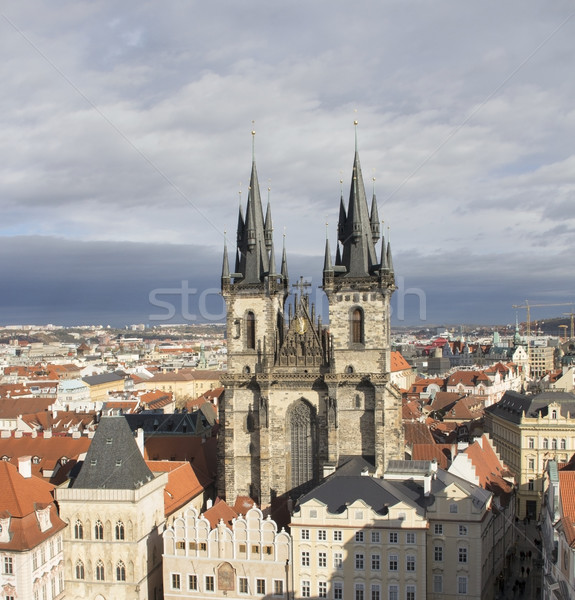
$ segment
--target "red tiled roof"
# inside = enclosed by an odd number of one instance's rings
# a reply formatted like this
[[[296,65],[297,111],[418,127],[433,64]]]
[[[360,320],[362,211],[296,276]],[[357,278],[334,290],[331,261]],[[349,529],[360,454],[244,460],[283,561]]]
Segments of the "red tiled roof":
[[[404,425],[404,429],[405,443],[413,445],[424,443],[434,443],[434,440],[426,424],[417,422],[406,422]]]
[[[204,517],[206,517],[210,523],[212,529],[216,527],[221,519],[227,526],[231,528],[233,519],[238,517],[238,513],[224,501],[218,498],[217,498],[213,506],[204,512]]]
[[[412,451],[412,460],[425,460],[429,461],[435,459],[441,469],[447,470],[449,463],[452,458],[451,454],[453,446],[449,444],[423,443],[421,444],[414,444]]]
[[[174,462],[168,461],[145,461],[152,472],[168,472],[168,482],[164,491],[164,497],[165,515],[168,516],[183,506],[191,500],[204,492],[204,488],[200,482],[189,462],[181,461]]]
[[[575,471],[565,470],[558,471],[559,479],[559,490],[561,501],[561,524],[565,533],[566,540],[570,547],[575,547]]]
[[[391,351],[390,353],[391,359],[391,363],[390,368],[391,372],[396,372],[410,369],[412,368],[399,351]]]
[[[53,486],[42,479],[34,476],[27,478],[23,477],[15,466],[0,460],[0,488],[2,492],[0,499],[0,515],[11,515],[10,524],[10,542],[0,543],[0,550],[27,550],[33,548],[65,527],[67,525],[58,517],[52,494]],[[35,510],[49,508],[50,514],[51,527],[46,531],[42,533]]]

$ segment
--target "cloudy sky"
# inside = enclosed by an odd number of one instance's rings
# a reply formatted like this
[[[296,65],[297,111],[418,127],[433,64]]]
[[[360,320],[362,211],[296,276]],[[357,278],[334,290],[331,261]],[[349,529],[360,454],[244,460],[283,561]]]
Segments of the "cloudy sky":
[[[239,199],[246,200],[255,127],[255,153],[263,196],[270,194],[278,259],[284,230],[292,281],[301,275],[320,283],[326,227],[334,250],[341,183],[347,198],[353,158],[355,118],[363,173],[370,194],[374,178],[380,216],[389,228],[399,289],[394,301],[395,323],[514,323],[516,303],[561,303],[574,301],[573,276],[575,261],[575,15],[572,2],[417,0],[271,2],[267,0],[133,2],[33,1],[4,4],[0,14],[0,207],[0,323],[111,323],[180,321],[222,316],[217,295],[225,230],[233,244]],[[533,319],[571,310],[569,306],[533,309]]]

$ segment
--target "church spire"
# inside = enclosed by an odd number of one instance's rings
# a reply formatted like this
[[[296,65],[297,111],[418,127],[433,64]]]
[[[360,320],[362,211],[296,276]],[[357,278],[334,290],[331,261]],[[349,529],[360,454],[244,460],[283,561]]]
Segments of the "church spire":
[[[269,247],[271,240],[271,211],[268,212],[269,235],[264,220],[259,184],[255,160],[255,154],[252,150],[252,168],[245,217],[243,215],[241,205],[240,206],[238,222],[238,249],[240,257],[238,273],[241,283],[250,284],[261,283],[265,273],[269,272]],[[252,131],[252,136],[255,136],[255,131]]]
[[[377,264],[377,260],[374,242],[374,236],[376,231],[379,238],[379,220],[374,197],[372,204],[372,217],[369,214],[356,137],[356,144],[351,185],[350,193],[347,211],[340,204],[340,234],[339,238],[343,245],[342,263],[347,269],[346,275],[350,277],[363,277],[370,276]],[[378,221],[376,227],[372,227],[374,216]]]
[[[225,236],[224,241],[224,252],[222,270],[222,283],[224,280],[229,281],[230,278],[229,261],[228,257],[227,240]]]

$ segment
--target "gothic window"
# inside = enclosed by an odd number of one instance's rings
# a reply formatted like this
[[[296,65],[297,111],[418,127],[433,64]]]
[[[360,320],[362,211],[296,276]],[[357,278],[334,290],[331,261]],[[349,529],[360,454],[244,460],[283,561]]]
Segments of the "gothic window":
[[[124,524],[120,521],[118,521],[115,528],[115,536],[116,540],[124,540],[125,538],[125,533]]]
[[[83,526],[81,521],[80,520],[76,520],[74,528],[74,538],[77,539],[83,539]]]
[[[103,533],[103,526],[102,522],[99,520],[95,522],[94,531],[94,536],[96,540],[102,540],[104,536]]]
[[[291,451],[291,487],[296,488],[305,484],[313,480],[313,451],[312,418],[311,407],[303,401],[299,401],[288,411],[288,421],[290,433]]]
[[[126,570],[123,561],[119,561],[117,564],[116,569],[116,577],[117,581],[125,581],[126,579]]]
[[[83,580],[85,577],[85,573],[83,561],[79,560],[76,562],[75,569],[75,573],[76,579],[78,579]]]
[[[246,320],[246,343],[248,349],[255,349],[256,345],[255,344],[255,314],[251,311],[247,313]]]
[[[355,308],[351,314],[351,342],[355,344],[359,344],[363,343],[364,319],[363,311],[359,308]]]
[[[104,566],[103,562],[100,559],[96,564],[96,580],[100,581],[104,581],[105,577]]]

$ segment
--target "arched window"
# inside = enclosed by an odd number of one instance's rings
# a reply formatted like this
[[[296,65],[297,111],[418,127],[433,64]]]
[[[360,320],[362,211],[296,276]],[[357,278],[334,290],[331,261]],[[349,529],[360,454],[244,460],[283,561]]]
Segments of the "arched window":
[[[255,314],[251,311],[247,313],[246,320],[246,343],[248,349],[255,349],[256,345],[255,344]]]
[[[555,439],[552,439],[552,449],[556,450],[557,448],[557,439],[553,438]]]
[[[100,560],[99,559],[96,565],[96,580],[100,581],[104,581],[105,579],[104,563]]]
[[[551,417],[553,419],[557,419],[557,410],[553,409],[555,410],[552,410]]]
[[[83,561],[79,560],[76,562],[75,569],[75,575],[76,579],[78,579],[83,580],[85,577],[85,573]]]
[[[126,569],[124,564],[122,560],[117,563],[116,570],[116,579],[119,581],[125,581],[126,579]]]
[[[549,443],[547,438],[544,438],[543,441],[543,449],[548,449],[549,447]]]
[[[124,540],[125,538],[125,530],[124,525],[122,521],[118,521],[115,528],[115,536],[116,540]]]
[[[566,439],[562,438],[564,439],[561,439],[560,446],[561,449],[564,450],[566,449]]]
[[[80,520],[76,520],[74,528],[74,538],[77,539],[83,539],[83,525],[81,521]]]
[[[103,525],[101,521],[97,520],[94,527],[94,535],[96,540],[103,540],[104,538],[104,534]]]
[[[363,316],[363,311],[359,308],[355,308],[351,314],[351,342],[355,344],[363,343],[363,333],[364,329]]]

